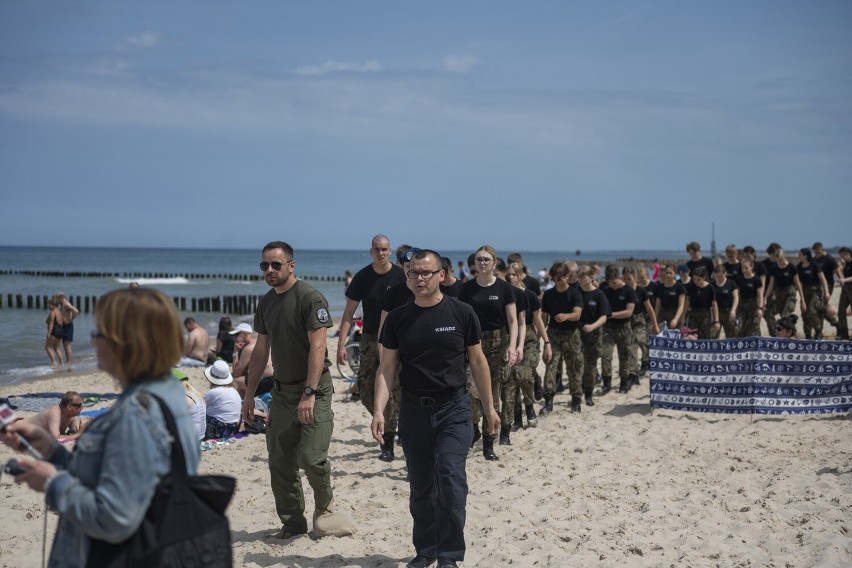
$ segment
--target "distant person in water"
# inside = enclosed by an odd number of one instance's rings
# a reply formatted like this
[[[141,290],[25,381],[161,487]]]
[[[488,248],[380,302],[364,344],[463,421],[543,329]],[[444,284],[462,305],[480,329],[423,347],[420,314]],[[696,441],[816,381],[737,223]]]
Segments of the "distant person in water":
[[[184,321],[184,326],[188,333],[184,349],[184,356],[180,361],[179,366],[202,366],[206,364],[207,356],[210,345],[209,334],[191,317],[187,317]]]
[[[64,336],[63,321],[63,317],[55,298],[50,298],[47,303],[47,307],[49,311],[46,321],[47,329],[47,333],[45,345],[45,349],[51,361],[51,365],[64,364],[61,348],[61,341]]]
[[[55,296],[57,305],[61,312],[63,317],[63,331],[62,344],[64,349],[66,362],[71,364],[72,356],[72,345],[74,334],[74,326],[73,321],[79,313],[79,309],[74,306],[67,298],[63,292],[58,291]]]

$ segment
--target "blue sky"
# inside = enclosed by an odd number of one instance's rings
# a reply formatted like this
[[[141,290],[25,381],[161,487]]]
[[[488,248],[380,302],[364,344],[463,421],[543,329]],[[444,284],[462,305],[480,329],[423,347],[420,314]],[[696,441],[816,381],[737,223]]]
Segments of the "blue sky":
[[[849,244],[852,165],[852,3],[846,1],[648,2],[282,2],[41,1],[3,0],[0,11],[0,245],[143,246],[255,248],[272,239],[285,239],[298,248],[366,248],[375,233],[440,248],[464,249],[488,242],[501,249],[539,250],[678,249],[692,239],[709,244],[711,222],[715,222],[717,243],[762,246],[775,239],[790,250],[820,240],[829,245]]]

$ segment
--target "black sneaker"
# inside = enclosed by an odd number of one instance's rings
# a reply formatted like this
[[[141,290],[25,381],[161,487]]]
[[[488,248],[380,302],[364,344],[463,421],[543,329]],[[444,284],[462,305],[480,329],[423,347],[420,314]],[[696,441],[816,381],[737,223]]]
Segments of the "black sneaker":
[[[439,561],[438,568],[458,568],[458,564],[455,560],[448,558],[440,558]]]
[[[427,568],[433,564],[437,559],[433,557],[429,557],[421,555],[416,555],[406,566],[406,568]]]

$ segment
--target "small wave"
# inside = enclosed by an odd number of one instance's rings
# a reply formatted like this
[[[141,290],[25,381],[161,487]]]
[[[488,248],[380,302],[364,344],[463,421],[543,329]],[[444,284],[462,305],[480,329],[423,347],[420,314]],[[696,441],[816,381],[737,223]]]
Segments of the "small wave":
[[[189,284],[189,279],[182,277],[171,277],[169,278],[117,278],[116,281],[122,284],[129,284],[135,282],[142,286],[174,284]]]

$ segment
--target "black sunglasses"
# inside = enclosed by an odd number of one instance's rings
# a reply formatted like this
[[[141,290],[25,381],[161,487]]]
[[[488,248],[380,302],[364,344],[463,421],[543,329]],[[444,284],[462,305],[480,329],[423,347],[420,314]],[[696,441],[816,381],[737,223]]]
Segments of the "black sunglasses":
[[[293,261],[287,261],[283,263],[275,261],[271,262],[266,262],[264,261],[259,264],[260,269],[264,272],[268,270],[270,266],[277,272],[280,271],[284,264],[288,264]]]

